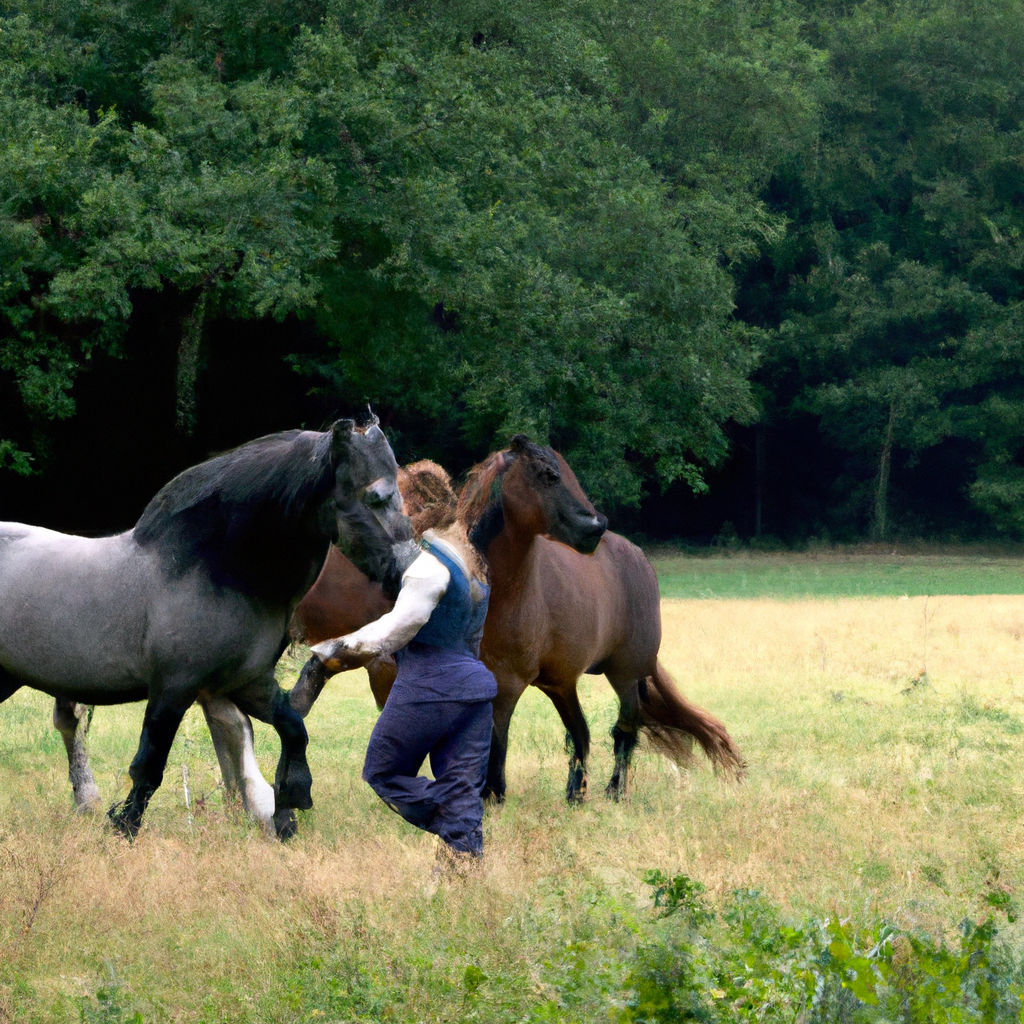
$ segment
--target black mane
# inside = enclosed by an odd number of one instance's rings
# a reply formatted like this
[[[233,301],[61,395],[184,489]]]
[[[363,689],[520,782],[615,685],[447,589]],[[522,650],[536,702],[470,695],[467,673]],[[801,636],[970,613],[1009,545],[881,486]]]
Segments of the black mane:
[[[491,502],[486,508],[483,513],[469,531],[469,539],[472,544],[486,561],[489,546],[497,536],[501,534],[505,527],[503,507],[499,496],[498,500]]]
[[[264,598],[289,601],[300,597],[311,559],[323,561],[330,538],[319,518],[320,505],[334,492],[334,469],[331,462],[331,434],[294,430],[262,437],[182,472],[160,490],[145,509],[132,534],[141,547],[157,549],[171,574],[180,576],[202,562],[217,586],[229,586]]]

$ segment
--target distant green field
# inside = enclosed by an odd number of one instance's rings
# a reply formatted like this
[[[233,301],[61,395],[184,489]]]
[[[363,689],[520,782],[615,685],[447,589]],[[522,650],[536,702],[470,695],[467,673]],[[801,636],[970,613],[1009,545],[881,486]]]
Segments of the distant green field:
[[[741,554],[711,558],[654,553],[649,556],[658,574],[663,598],[769,598],[780,599],[946,595],[1024,594],[1024,558],[973,555],[789,554],[775,555]]]

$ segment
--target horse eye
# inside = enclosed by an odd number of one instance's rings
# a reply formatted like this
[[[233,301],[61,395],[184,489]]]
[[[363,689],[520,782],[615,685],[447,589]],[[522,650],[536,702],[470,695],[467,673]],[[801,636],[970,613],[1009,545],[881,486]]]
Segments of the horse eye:
[[[383,490],[373,489],[368,489],[365,494],[364,498],[364,502],[371,507],[380,507],[389,504],[396,495],[396,490],[392,488]]]

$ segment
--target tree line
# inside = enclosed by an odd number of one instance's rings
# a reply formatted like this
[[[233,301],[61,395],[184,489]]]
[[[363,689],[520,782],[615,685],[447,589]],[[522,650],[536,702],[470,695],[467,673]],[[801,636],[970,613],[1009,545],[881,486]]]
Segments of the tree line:
[[[397,0],[18,0],[0,0],[0,511],[53,508],[73,452],[113,466],[89,523],[102,527],[101,503],[145,453],[156,481],[252,426],[283,427],[372,403],[388,424],[400,455],[431,455],[458,469],[522,431],[561,449],[600,505],[660,513],[660,532],[688,534],[685,510],[736,523],[741,533],[785,536],[1020,535],[1024,530],[1024,390],[1021,372],[1024,182],[1024,9],[1009,0],[707,0],[626,4],[614,0],[401,2]]]

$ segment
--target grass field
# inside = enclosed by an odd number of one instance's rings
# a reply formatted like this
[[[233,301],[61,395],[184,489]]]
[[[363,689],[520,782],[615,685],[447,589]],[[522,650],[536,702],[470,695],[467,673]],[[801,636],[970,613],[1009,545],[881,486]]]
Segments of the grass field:
[[[682,770],[642,749],[628,799],[613,806],[600,795],[611,769],[613,698],[604,679],[585,678],[580,688],[594,737],[588,803],[571,811],[562,802],[566,767],[558,718],[540,693],[527,693],[512,725],[508,803],[487,813],[485,866],[471,879],[433,879],[434,839],[404,824],[375,799],[358,775],[375,712],[362,672],[334,680],[309,719],[316,808],[302,817],[300,835],[286,847],[266,840],[222,802],[213,752],[200,714],[187,717],[141,835],[132,846],[72,813],[62,744],[49,723],[49,701],[24,690],[0,707],[0,1021],[208,1022],[630,1020],[631,962],[658,930],[643,872],[684,873],[706,885],[709,904],[720,908],[735,890],[759,889],[793,921],[832,913],[864,920],[880,914],[902,927],[950,937],[959,919],[985,917],[991,897],[1013,905],[1024,883],[1024,597],[1009,595],[800,599],[791,591],[786,598],[663,600],[663,659],[689,697],[723,718],[750,762],[749,778],[740,786],[721,781],[705,769]],[[97,710],[91,744],[98,781],[108,801],[124,795],[143,711],[139,705]],[[723,566],[685,567],[659,559],[663,581],[709,571],[730,595],[743,587]],[[845,564],[847,588],[873,586],[881,571],[872,563]],[[256,740],[264,771],[271,778],[277,742],[260,726]],[[748,578],[787,572],[783,559],[756,566],[729,559]],[[946,579],[974,581],[987,565],[949,564]],[[1019,950],[1024,938],[1004,917],[1000,942]],[[182,765],[186,766],[194,806],[184,807]],[[281,674],[293,679],[298,662],[285,659]]]
[[[1003,553],[982,555],[902,553],[895,550],[874,550],[862,547],[846,553],[832,551],[773,555],[743,552],[700,557],[680,555],[663,549],[651,555],[659,575],[663,598],[773,598],[781,600],[845,597],[898,597],[903,596],[1024,594],[1024,558]]]

